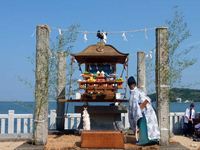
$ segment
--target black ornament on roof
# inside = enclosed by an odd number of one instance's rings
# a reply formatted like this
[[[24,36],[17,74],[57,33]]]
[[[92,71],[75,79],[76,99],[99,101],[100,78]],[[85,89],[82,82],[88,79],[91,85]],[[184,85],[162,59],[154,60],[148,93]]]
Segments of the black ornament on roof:
[[[106,43],[107,37],[107,33],[105,32],[101,32],[99,29],[97,32],[97,36],[99,39],[105,43]]]

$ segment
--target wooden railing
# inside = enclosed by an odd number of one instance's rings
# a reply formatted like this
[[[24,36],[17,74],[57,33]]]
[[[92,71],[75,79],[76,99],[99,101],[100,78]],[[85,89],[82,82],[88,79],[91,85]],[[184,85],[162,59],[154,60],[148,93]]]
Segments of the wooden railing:
[[[20,138],[30,138],[32,134],[33,126],[33,115],[31,114],[16,114],[15,115],[14,110],[10,110],[9,109],[8,114],[0,114],[0,139],[7,137],[7,138],[11,137]],[[179,134],[182,132],[183,124],[183,117],[184,113],[182,112],[178,112],[174,113],[170,113],[170,133],[173,134]],[[80,122],[81,114],[75,113],[69,113],[65,115],[65,129],[77,129]],[[49,119],[49,129],[55,129],[56,127],[56,111],[54,110],[50,110]],[[123,124],[126,129],[129,128],[128,114],[126,113],[122,113],[121,115]]]

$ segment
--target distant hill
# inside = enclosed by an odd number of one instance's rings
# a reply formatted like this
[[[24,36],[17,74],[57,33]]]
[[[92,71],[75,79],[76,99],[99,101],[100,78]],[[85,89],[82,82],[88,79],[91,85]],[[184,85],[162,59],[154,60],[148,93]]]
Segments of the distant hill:
[[[176,101],[176,98],[181,98],[183,102],[184,101],[187,100],[191,100],[195,102],[198,102],[196,101],[200,102],[200,91],[199,89],[195,89],[181,88],[174,88],[170,89],[170,101]],[[156,100],[156,94],[154,93],[152,94],[149,95],[149,96],[153,101]]]

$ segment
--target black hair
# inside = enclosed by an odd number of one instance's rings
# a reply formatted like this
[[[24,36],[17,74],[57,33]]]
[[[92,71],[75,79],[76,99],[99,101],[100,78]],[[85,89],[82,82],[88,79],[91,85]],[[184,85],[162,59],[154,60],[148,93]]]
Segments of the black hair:
[[[194,107],[194,103],[192,103],[191,102],[190,107]]]
[[[130,76],[127,81],[127,82],[129,86],[133,84],[137,85],[136,84],[136,82],[134,77],[132,76]]]

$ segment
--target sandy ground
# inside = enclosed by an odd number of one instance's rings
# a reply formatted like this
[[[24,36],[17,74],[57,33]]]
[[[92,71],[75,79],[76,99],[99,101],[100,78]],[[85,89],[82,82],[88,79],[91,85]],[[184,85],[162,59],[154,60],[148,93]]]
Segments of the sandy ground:
[[[50,135],[48,139],[48,143],[45,147],[46,150],[50,149],[49,148],[49,147],[57,149],[62,149],[62,147],[72,147],[76,149],[81,149],[77,147],[81,146],[80,145],[80,136],[68,135],[64,136]],[[170,139],[170,142],[174,143],[178,142],[185,147],[186,147],[191,150],[197,150],[200,146],[200,142],[196,142],[189,138],[181,136],[175,136]],[[7,142],[0,142],[0,150],[12,150],[19,149],[22,145],[26,143],[26,141],[12,141]],[[129,143],[128,145],[130,145]],[[63,142],[64,141],[66,142]]]
[[[13,142],[10,141],[8,142],[0,142],[0,150],[13,150],[20,146],[21,145],[22,145],[27,142],[25,141],[11,141]]]
[[[48,142],[46,146],[45,145],[45,150],[56,149],[63,149],[67,147],[70,148],[79,149],[80,145],[81,138],[80,136],[70,135],[49,135],[48,138]]]
[[[191,150],[198,150],[199,149],[200,150],[200,142],[196,142],[194,141],[190,138],[182,136],[175,136],[170,139],[172,143],[173,142],[178,142],[185,147],[186,147]]]

